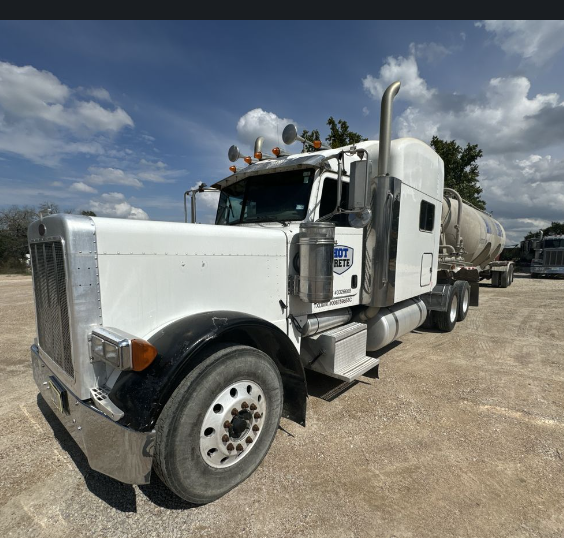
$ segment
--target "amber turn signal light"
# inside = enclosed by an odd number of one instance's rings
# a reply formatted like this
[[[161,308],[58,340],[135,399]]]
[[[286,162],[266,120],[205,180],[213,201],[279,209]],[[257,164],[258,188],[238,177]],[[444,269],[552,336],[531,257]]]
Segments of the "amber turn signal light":
[[[135,371],[141,371],[148,367],[153,361],[157,355],[157,349],[148,342],[142,339],[131,339],[131,349],[132,369]]]

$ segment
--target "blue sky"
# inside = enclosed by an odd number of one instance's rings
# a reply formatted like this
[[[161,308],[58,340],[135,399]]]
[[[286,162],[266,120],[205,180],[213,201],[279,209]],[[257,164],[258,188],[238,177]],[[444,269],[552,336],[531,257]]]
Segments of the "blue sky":
[[[352,129],[372,139],[378,137],[379,103],[382,91],[392,80],[402,80],[402,88],[395,103],[394,136],[413,136],[428,142],[433,135],[478,144],[485,154],[479,165],[486,204],[507,229],[514,242],[527,232],[564,218],[564,23],[560,21],[294,21],[83,22],[4,22],[0,22],[0,207],[53,201],[63,209],[92,209],[99,215],[170,220],[183,220],[182,192],[202,181],[209,184],[228,175],[227,148],[234,143],[247,153],[258,134],[267,137],[266,149],[281,144],[280,133],[287,122],[297,122],[299,129],[319,129],[325,137],[327,117],[346,119]],[[199,205],[201,221],[211,219],[213,199]]]

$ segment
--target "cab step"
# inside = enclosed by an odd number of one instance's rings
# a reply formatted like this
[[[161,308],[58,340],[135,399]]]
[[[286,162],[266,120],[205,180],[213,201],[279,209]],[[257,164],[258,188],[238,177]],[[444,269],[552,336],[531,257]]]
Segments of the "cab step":
[[[343,326],[337,327],[316,335],[302,339],[302,359],[306,367],[321,373],[349,382],[356,379],[379,364],[379,359],[366,356],[367,326],[362,323],[352,322]]]

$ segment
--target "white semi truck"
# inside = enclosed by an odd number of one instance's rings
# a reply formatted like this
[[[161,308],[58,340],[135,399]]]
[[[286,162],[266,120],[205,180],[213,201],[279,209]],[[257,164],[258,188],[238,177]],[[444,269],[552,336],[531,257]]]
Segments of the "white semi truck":
[[[213,186],[220,193],[215,225],[136,221],[67,215],[49,216],[31,224],[29,234],[35,296],[38,337],[31,350],[34,377],[43,396],[85,453],[92,468],[126,483],[146,484],[154,468],[170,489],[193,504],[215,500],[248,477],[264,458],[275,436],[282,415],[305,426],[307,391],[304,370],[309,368],[345,381],[352,381],[380,364],[373,353],[426,322],[448,332],[466,317],[469,305],[478,305],[479,279],[506,242],[504,231],[495,220],[463,203],[454,191],[443,192],[443,162],[427,144],[409,137],[390,141],[392,101],[401,84],[392,84],[383,95],[380,141],[367,141],[351,146],[290,155],[278,150],[270,157],[258,150],[248,165]],[[292,125],[283,132],[286,144],[300,138]],[[241,157],[237,148],[230,148],[230,159]]]

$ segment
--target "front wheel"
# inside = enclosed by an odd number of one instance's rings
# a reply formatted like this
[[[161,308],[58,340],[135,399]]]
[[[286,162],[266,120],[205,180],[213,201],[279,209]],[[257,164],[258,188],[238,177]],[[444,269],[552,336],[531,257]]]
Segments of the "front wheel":
[[[277,367],[270,357],[257,349],[246,346],[230,344],[211,349],[204,360],[180,384],[167,403],[157,423],[157,435],[155,451],[155,469],[165,484],[180,497],[195,504],[204,504],[217,499],[241,483],[258,467],[274,440],[282,412],[283,392],[281,377]]]

